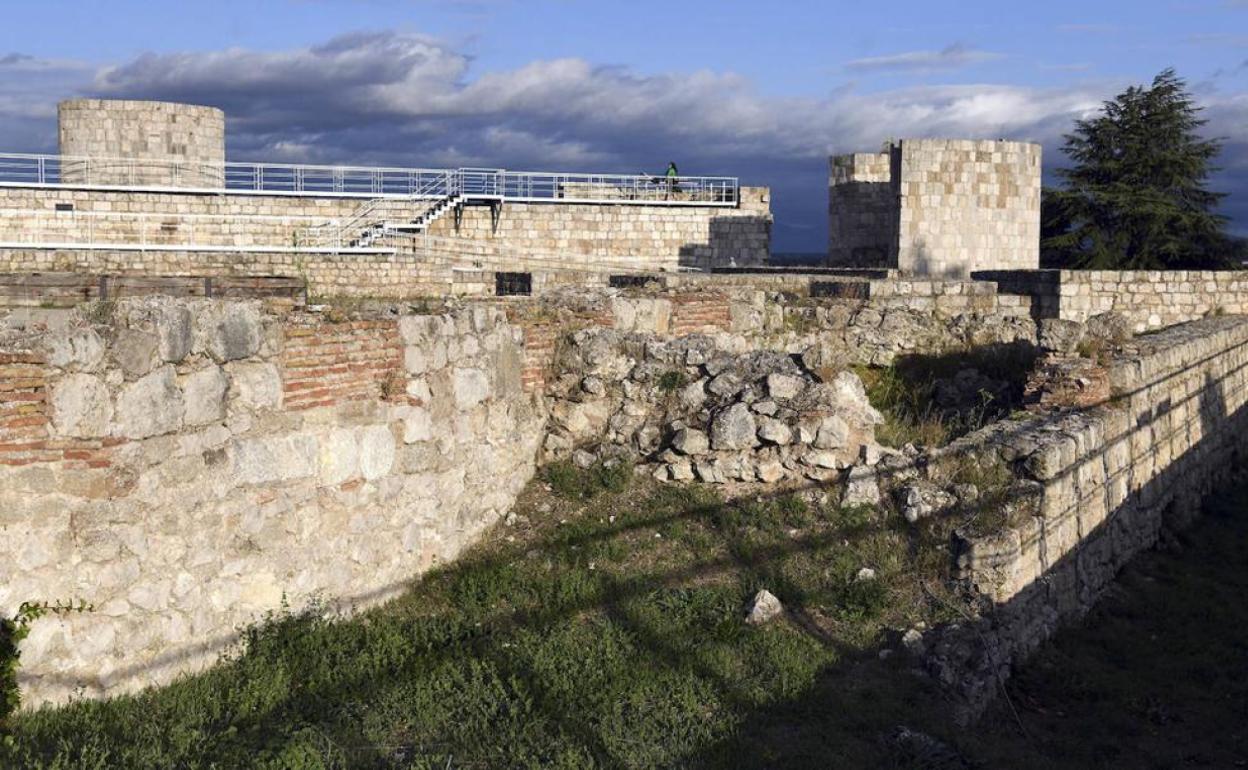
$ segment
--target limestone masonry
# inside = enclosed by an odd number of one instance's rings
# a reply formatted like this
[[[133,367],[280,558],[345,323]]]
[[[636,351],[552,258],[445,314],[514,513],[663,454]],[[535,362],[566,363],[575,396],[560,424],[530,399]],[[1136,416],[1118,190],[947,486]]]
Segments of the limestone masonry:
[[[62,180],[71,183],[89,178],[96,184],[134,185],[139,184],[173,187],[221,187],[224,181],[222,165],[225,159],[225,117],[221,110],[210,107],[163,102],[91,99],[62,101],[58,106],[60,155],[91,160],[75,160],[62,170]],[[120,160],[136,160],[137,164],[119,163]],[[169,160],[179,165],[166,165]],[[147,164],[141,161],[161,162]]]
[[[1086,613],[1133,554],[1156,543],[1164,529],[1180,530],[1199,513],[1201,500],[1240,471],[1248,440],[1248,319],[1242,316],[1200,320],[1136,340],[1107,364],[1114,402],[1066,414],[1051,414],[1022,423],[1002,422],[964,439],[948,451],[998,457],[1011,464],[1029,485],[1027,512],[1000,531],[961,539],[956,560],[964,579],[993,604],[993,612],[975,628],[945,629],[928,664],[976,712],[991,698],[1010,665],[1035,649],[1062,625]]]
[[[30,703],[132,690],[212,662],[243,625],[286,602],[300,607],[316,596],[348,609],[393,597],[418,573],[453,558],[505,512],[532,474],[543,417],[541,405],[521,388],[522,334],[495,309],[334,324],[312,316],[267,314],[258,303],[153,299],[120,302],[101,318],[81,318],[54,332],[6,332],[0,342],[0,606],[7,609],[33,596],[87,596],[97,611],[40,625],[23,645],[22,682]]]
[[[949,515],[951,583],[967,601],[966,621],[906,634],[919,665],[947,686],[964,714],[978,713],[1014,664],[1093,604],[1128,558],[1193,517],[1202,499],[1241,465],[1248,434],[1248,272],[1039,271],[1040,146],[1019,142],[905,138],[882,151],[830,159],[828,265],[806,270],[770,268],[771,192],[724,176],[660,180],[643,176],[269,165],[276,183],[250,165],[224,161],[224,114],[210,107],[85,99],[59,106],[61,157],[10,155],[0,169],[0,615],[11,616],[21,602],[73,598],[94,604],[94,612],[40,619],[22,644],[20,676],[27,705],[131,691],[209,665],[250,625],[285,606],[352,609],[387,600],[428,569],[455,558],[507,512],[540,463],[627,464],[664,482],[721,484],[730,495],[772,484],[815,490],[844,504],[879,506],[909,522]],[[896,441],[898,414],[871,405],[864,382],[917,362],[951,369],[927,378],[932,409],[980,409],[947,447]]]
[[[1036,269],[1039,265],[1041,149],[1037,144],[981,140],[904,139],[878,155],[860,154],[832,157],[829,193],[829,265],[841,267],[888,267],[912,274],[939,277],[965,277],[977,269]]]

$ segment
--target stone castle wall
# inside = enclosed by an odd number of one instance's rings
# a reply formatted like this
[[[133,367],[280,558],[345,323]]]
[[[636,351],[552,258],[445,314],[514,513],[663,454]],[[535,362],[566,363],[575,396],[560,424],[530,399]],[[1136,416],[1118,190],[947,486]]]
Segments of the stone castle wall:
[[[61,167],[61,183],[74,184],[219,188],[224,186],[225,120],[223,111],[211,107],[151,101],[76,99],[60,102],[58,109],[60,155],[76,158]]]
[[[40,219],[28,220],[23,216],[44,217],[57,214],[57,208],[71,206],[74,213],[145,215],[154,217],[205,216],[238,219],[245,222],[248,217],[286,217],[330,220],[350,218],[361,205],[361,199],[326,196],[300,196],[233,193],[212,193],[94,190],[62,188],[2,187],[0,191],[0,211],[6,212],[0,218],[0,240],[6,240],[34,226]]]
[[[899,219],[897,190],[892,183],[891,163],[893,154],[889,152],[874,154],[861,153],[831,157],[830,164],[829,206],[829,238],[828,265],[838,267],[874,267],[895,266]]]
[[[495,229],[488,207],[465,207],[458,228],[453,213],[446,213],[430,227],[430,238],[398,239],[374,245],[398,252],[384,260],[371,255],[322,255],[304,259],[304,272],[317,293],[390,297],[423,295],[457,283],[451,267],[493,271],[574,270],[600,272],[604,269],[656,270],[765,263],[770,245],[769,195],[763,188],[743,188],[740,208],[544,203],[503,204]],[[103,191],[43,188],[0,188],[0,243],[29,243],[34,239],[55,243],[86,242],[89,234],[101,243],[170,244],[165,254],[117,256],[107,252],[0,249],[0,272],[72,269],[100,272],[116,270],[118,260],[133,270],[172,274],[199,274],[207,263],[251,274],[289,275],[297,257],[229,253],[225,247],[299,248],[315,243],[308,229],[324,222],[350,219],[366,201],[353,197]],[[205,245],[222,245],[222,253],[184,257],[174,244],[188,242],[192,235]],[[427,204],[413,201],[411,211],[413,219]],[[125,214],[125,218],[88,217],[83,214]],[[459,293],[475,293],[472,280]],[[57,211],[57,206],[73,205],[73,211]],[[387,213],[387,219],[403,219],[399,214]]]
[[[1111,311],[1123,314],[1138,332],[1158,329],[1218,314],[1248,314],[1248,271],[1197,271],[1193,270],[1155,271],[1065,270],[989,270],[977,272],[974,278],[996,282],[1001,292],[1030,298],[1037,318],[1058,318],[1082,322],[1093,316]]]
[[[965,538],[958,546],[958,563],[964,578],[994,606],[989,625],[974,633],[952,633],[938,647],[934,661],[948,683],[961,690],[973,707],[982,706],[997,687],[996,676],[1051,636],[1059,626],[1085,613],[1134,554],[1155,544],[1164,528],[1180,529],[1198,513],[1202,499],[1240,471],[1248,437],[1248,316],[1204,319],[1141,337],[1107,364],[1113,399],[1109,404],[1071,413],[1050,415],[1022,423],[1002,422],[963,440],[951,450],[994,454],[1010,464],[1034,488],[1035,514],[989,535]],[[981,676],[961,676],[970,669]]]
[[[42,621],[23,644],[21,680],[29,703],[60,701],[77,691],[93,696],[129,691],[211,663],[242,627],[286,602],[299,608],[318,595],[342,607],[366,606],[397,595],[412,576],[454,557],[506,511],[531,475],[544,420],[540,405],[521,387],[522,333],[497,310],[479,306],[452,314],[334,323],[314,314],[268,315],[258,303],[151,299],[103,306],[88,320],[43,333],[6,332],[0,343],[0,611],[10,615],[21,601],[81,598],[96,606],[92,613]]]
[[[505,203],[494,220],[489,207],[465,207],[459,221],[449,214],[436,221],[429,230],[431,237],[465,239],[499,248],[517,255],[585,255],[618,261],[629,260],[648,269],[670,269],[678,267],[748,266],[765,264],[769,256],[771,227],[770,194],[768,188],[742,187],[740,207],[658,206],[559,203]]]
[[[931,139],[904,139],[884,153],[841,156],[832,158],[829,194],[830,216],[829,265],[896,268],[907,274],[947,278],[964,278],[977,269],[1035,269],[1039,263],[1041,146],[1017,142]]]

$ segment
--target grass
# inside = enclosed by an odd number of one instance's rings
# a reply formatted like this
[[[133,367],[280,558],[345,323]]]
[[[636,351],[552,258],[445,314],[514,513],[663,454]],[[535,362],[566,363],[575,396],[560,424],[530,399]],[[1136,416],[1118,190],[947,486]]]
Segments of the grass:
[[[907,443],[929,447],[938,447],[1012,413],[1022,406],[1023,389],[1036,357],[1035,349],[1023,343],[972,348],[965,351],[934,356],[915,355],[904,357],[887,367],[855,366],[855,371],[864,383],[870,402],[884,415],[885,423],[877,427],[876,439],[885,446],[900,447]],[[935,381],[952,377],[964,369],[975,369],[987,377],[1008,384],[1003,394],[981,392],[979,402],[972,406],[942,409],[934,403]]]
[[[517,525],[501,526],[457,563],[427,575],[402,598],[347,620],[312,611],[280,614],[251,629],[222,666],[137,695],[23,713],[14,720],[13,749],[0,766],[39,768],[373,768],[650,767],[923,768],[1236,767],[1248,756],[1248,651],[1241,632],[1247,625],[1248,492],[1223,495],[1216,512],[1179,541],[1183,550],[1144,556],[1125,571],[1121,589],[1091,614],[1087,627],[1065,631],[1016,675],[1009,687],[1028,737],[1021,734],[1003,703],[974,730],[958,730],[933,684],[911,673],[906,655],[876,656],[900,629],[950,620],[957,614],[941,587],[948,561],[939,528],[914,530],[886,509],[826,505],[819,490],[724,502],[707,486],[666,484],[564,467],[530,486],[517,506]],[[944,762],[888,739],[900,724],[933,735],[967,761]],[[750,597],[763,586],[782,598],[787,616],[760,628],[741,622]],[[958,472],[988,488],[993,468]],[[854,580],[863,565],[876,570],[876,581]]]
[[[1174,540],[1174,547],[1136,557],[1082,626],[1062,632],[1015,674],[1008,685],[1029,737],[1023,744],[1003,703],[985,717],[972,749],[986,767],[1051,768],[1121,767],[1125,768],[1248,767],[1248,642],[1243,631],[1248,625],[1248,575],[1244,554],[1248,552],[1248,487],[1222,491],[1213,499],[1204,518]]]
[[[327,617],[320,610],[280,613],[246,632],[238,648],[217,668],[141,694],[24,713],[15,720],[13,765],[35,768],[171,767],[354,768],[721,766],[724,752],[759,711],[802,698],[827,677],[842,677],[851,693],[868,686],[860,665],[879,665],[873,649],[895,629],[949,617],[919,586],[920,578],[938,587],[946,576],[915,556],[919,543],[894,514],[870,508],[844,509],[793,493],[724,503],[710,487],[667,485],[623,475],[619,468],[554,466],[521,497],[516,526],[502,526],[457,563],[429,574],[404,597],[351,619]],[[785,619],[757,628],[742,622],[751,596],[764,586],[781,598],[789,612]],[[910,698],[912,678],[900,669],[869,685],[876,703]],[[829,728],[849,742],[844,751],[866,763],[880,748],[848,722]],[[876,570],[876,581],[854,580],[864,565]]]

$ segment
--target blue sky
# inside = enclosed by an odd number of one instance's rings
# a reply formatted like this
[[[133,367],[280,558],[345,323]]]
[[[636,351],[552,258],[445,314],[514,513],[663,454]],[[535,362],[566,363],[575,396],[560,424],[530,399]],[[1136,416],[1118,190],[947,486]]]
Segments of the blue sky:
[[[977,136],[1042,141],[1049,169],[1060,162],[1060,135],[1105,99],[1171,65],[1186,77],[1210,119],[1209,132],[1228,140],[1214,188],[1233,193],[1225,208],[1238,232],[1248,232],[1248,0],[1177,0],[1173,2],[935,2],[841,3],[788,0],[772,3],[690,0],[603,2],[581,0],[190,0],[168,3],[105,0],[8,2],[0,26],[0,150],[54,151],[56,100],[80,94],[214,103],[228,110],[231,158],[297,161],[494,166],[631,172],[660,169],[673,158],[685,173],[730,174],[773,187],[777,250],[822,251],[826,234],[826,156],[831,152],[876,149],[885,139],[912,136]]]

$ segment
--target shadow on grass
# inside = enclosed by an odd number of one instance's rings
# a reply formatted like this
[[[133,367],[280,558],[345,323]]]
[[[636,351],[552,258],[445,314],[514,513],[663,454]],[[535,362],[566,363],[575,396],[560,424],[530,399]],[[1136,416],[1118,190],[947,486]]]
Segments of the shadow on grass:
[[[903,526],[894,513],[855,511],[795,498],[790,491],[726,504],[704,487],[658,486],[636,479],[614,492],[615,474],[595,474],[593,479],[560,481],[575,500],[553,500],[535,484],[517,505],[518,526],[499,529],[459,562],[426,576],[403,598],[351,620],[327,619],[315,612],[299,613],[247,631],[242,651],[224,666],[136,696],[29,713],[16,720],[13,765],[24,767],[895,767],[963,767],[967,756],[1010,756],[1004,767],[1045,767],[1049,756],[1005,731],[990,740],[956,730],[947,706],[900,652],[883,661],[875,653],[893,629],[952,620],[957,597],[941,595],[951,558],[937,531]],[[750,596],[765,586],[786,602],[787,617],[760,628],[742,621]],[[1177,461],[1139,492],[1152,510],[1191,468]],[[901,743],[890,738],[900,724],[940,737],[949,746]],[[1230,419],[1204,391],[1192,396],[1213,425]],[[868,589],[858,575],[864,566],[876,571]],[[1202,455],[1188,450],[1188,465]]]
[[[636,479],[623,490],[560,501],[532,488],[517,508],[529,522],[503,528],[459,562],[425,576],[406,596],[350,620],[326,618],[314,610],[285,616],[248,630],[238,652],[220,667],[138,695],[28,712],[15,721],[16,762],[25,767],[678,767],[711,762],[704,753],[733,739],[759,710],[781,702],[799,702],[829,681],[846,682],[838,710],[862,714],[871,703],[905,703],[924,686],[900,665],[876,662],[874,648],[887,627],[942,620],[941,611],[914,589],[916,570],[911,530],[874,511],[875,525],[864,526],[864,512],[810,504],[789,492],[727,504],[702,487],[662,487]],[[845,738],[837,753],[862,765],[882,750],[873,733],[861,732],[862,720],[835,719],[825,725]],[[742,621],[750,597],[764,585],[784,599],[788,616],[765,627],[750,627]],[[854,579],[864,565],[878,572],[870,590]],[[898,718],[890,709],[874,710],[884,730]]]

